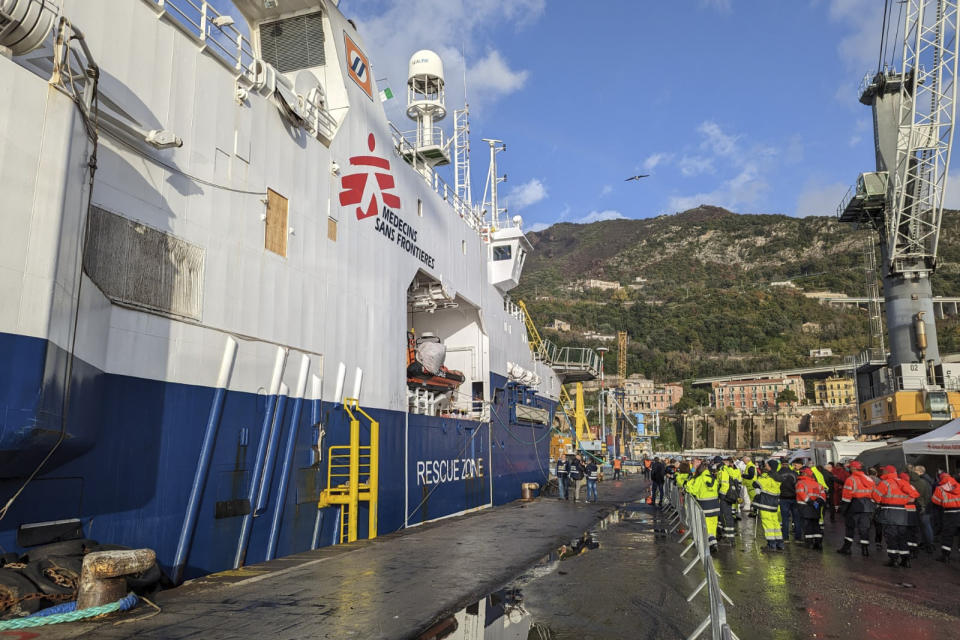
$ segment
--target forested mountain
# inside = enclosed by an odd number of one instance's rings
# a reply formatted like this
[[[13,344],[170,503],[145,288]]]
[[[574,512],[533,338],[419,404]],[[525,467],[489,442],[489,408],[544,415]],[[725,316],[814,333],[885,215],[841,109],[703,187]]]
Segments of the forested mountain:
[[[794,218],[782,215],[737,214],[718,207],[702,206],[682,213],[638,220],[621,219],[587,224],[560,223],[527,235],[535,249],[526,261],[523,278],[512,297],[525,300],[538,326],[559,318],[572,324],[570,332],[547,332],[550,338],[562,344],[598,344],[581,336],[586,330],[610,335],[621,329],[630,333],[628,372],[641,372],[659,381],[811,364],[810,349],[831,348],[835,360],[869,347],[869,330],[865,311],[828,307],[804,294],[827,291],[854,296],[865,296],[864,250],[875,241],[875,232],[858,231],[829,217]],[[940,266],[933,280],[935,295],[960,295],[960,211],[946,211],[940,241]],[[955,319],[940,323],[941,352],[960,351],[960,333]],[[589,279],[620,283],[620,290],[602,290],[582,286]],[[616,370],[615,349],[607,369]]]

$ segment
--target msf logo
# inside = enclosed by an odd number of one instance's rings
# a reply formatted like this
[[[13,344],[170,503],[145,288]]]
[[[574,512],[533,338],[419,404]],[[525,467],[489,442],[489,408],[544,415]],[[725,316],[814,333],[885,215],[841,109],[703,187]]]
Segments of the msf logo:
[[[339,200],[342,206],[356,206],[355,212],[358,220],[376,216],[380,208],[378,198],[382,201],[383,205],[397,210],[402,206],[398,196],[388,192],[396,186],[393,176],[389,173],[390,163],[387,159],[372,155],[362,155],[349,158],[350,166],[362,168],[357,172],[341,177],[341,190]],[[375,136],[371,133],[368,137],[368,147],[371,154],[375,148]]]

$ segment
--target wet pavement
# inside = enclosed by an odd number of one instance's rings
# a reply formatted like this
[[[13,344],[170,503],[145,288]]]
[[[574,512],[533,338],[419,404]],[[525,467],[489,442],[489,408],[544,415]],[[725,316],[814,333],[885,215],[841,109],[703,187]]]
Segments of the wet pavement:
[[[812,551],[794,543],[787,544],[784,552],[771,555],[761,552],[762,542],[755,537],[754,520],[741,520],[744,529],[735,548],[726,547],[715,559],[721,585],[737,606],[727,610],[729,624],[742,640],[757,638],[772,640],[792,638],[869,638],[878,640],[935,639],[960,638],[960,562],[945,565],[934,560],[935,556],[922,551],[909,569],[885,567],[886,553],[871,544],[870,557],[862,557],[855,548],[855,555],[843,556],[834,551],[842,545],[843,525],[839,518],[836,523],[825,522],[825,548],[823,552]]]
[[[932,639],[943,640],[960,637],[960,562],[945,566],[923,551],[910,569],[883,567],[887,555],[872,545],[870,557],[842,556],[834,552],[842,543],[842,523],[827,524],[827,548],[821,553],[788,543],[784,552],[770,555],[761,551],[765,543],[756,537],[754,520],[744,517],[736,545],[722,544],[715,560],[722,587],[736,605],[727,609],[728,623],[741,640],[811,638]],[[622,510],[619,522],[596,532],[598,548],[559,563],[554,571],[544,572],[536,581],[521,581],[525,608],[540,631],[539,637],[556,639],[685,638],[707,614],[707,597],[701,592],[689,606],[685,600],[704,576],[700,564],[683,577],[676,534],[665,536],[660,512],[638,501]]]
[[[503,587],[536,562],[572,542],[616,509],[617,502],[640,492],[641,482],[636,476],[628,480],[600,484],[601,504],[583,504],[544,498],[528,503],[518,502],[389,534],[373,540],[319,549],[236,571],[221,572],[156,595],[162,613],[148,619],[115,625],[113,620],[81,623],[31,630],[28,638],[244,638],[413,638]],[[135,619],[150,612],[140,607],[119,619]]]
[[[326,548],[197,580],[156,598],[164,611],[151,619],[115,626],[113,620],[64,626],[21,638],[312,638],[469,638],[582,640],[685,638],[709,612],[703,591],[689,605],[685,600],[704,576],[699,563],[686,577],[677,533],[667,534],[664,513],[645,503],[646,483],[635,477],[601,483],[602,503],[586,505],[545,498],[529,503],[516,503],[391,534],[372,541]],[[766,554],[752,519],[743,518],[735,544],[722,544],[715,560],[722,587],[736,605],[726,609],[731,628],[742,640],[807,638],[938,639],[960,638],[960,560],[945,566],[923,551],[910,569],[883,567],[887,555],[872,545],[870,557],[837,555],[842,539],[842,523],[826,524],[826,549],[821,553],[790,543],[782,553]],[[125,617],[135,618],[146,613],[140,608]]]

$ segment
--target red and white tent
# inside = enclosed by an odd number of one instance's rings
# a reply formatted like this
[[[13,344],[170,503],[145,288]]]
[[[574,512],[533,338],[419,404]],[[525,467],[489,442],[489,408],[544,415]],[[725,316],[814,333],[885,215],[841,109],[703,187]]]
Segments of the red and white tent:
[[[929,432],[903,442],[902,445],[904,454],[913,455],[960,456],[960,419],[955,419]]]

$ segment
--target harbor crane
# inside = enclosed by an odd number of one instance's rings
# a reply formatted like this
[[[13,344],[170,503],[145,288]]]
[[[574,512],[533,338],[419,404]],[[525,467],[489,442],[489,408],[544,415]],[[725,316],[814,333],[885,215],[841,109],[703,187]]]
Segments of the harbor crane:
[[[876,171],[862,173],[838,209],[839,220],[875,231],[879,240],[881,273],[890,353],[867,351],[858,358],[856,376],[861,432],[871,434],[925,432],[960,414],[960,365],[943,363],[939,352],[930,278],[935,273],[946,182],[950,160],[956,114],[958,47],[958,0],[885,0],[880,58],[876,72],[867,74],[860,86],[859,101],[873,109]]]

